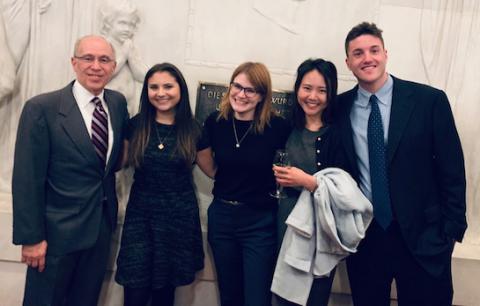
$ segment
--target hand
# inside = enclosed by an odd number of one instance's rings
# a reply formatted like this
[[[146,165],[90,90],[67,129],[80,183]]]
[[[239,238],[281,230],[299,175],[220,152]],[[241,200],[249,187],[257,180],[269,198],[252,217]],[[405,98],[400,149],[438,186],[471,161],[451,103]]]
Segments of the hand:
[[[51,5],[52,0],[40,0],[37,4],[39,14],[43,14],[48,10]]]
[[[312,192],[316,189],[317,185],[315,177],[306,173],[302,170],[298,168],[294,167],[285,167],[273,166],[274,173],[277,183],[284,187],[293,187],[300,186]]]
[[[30,245],[22,245],[22,256],[21,261],[26,263],[28,267],[29,266],[33,268],[38,268],[38,271],[41,272],[45,269],[45,260],[47,249],[47,244],[46,239],[36,244]]]
[[[132,39],[133,35],[129,38],[125,39],[122,45],[122,49],[128,54],[134,47],[134,45]]]

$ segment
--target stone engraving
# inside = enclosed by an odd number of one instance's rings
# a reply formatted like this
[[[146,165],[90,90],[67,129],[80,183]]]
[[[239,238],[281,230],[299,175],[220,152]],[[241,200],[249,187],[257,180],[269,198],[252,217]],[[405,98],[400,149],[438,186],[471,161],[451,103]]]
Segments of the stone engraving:
[[[6,100],[2,101],[0,109],[1,137],[0,155],[2,159],[2,165],[0,169],[0,194],[10,194],[13,163],[14,144],[19,117],[24,104],[28,99],[38,94],[47,92],[61,87],[73,79],[73,72],[70,65],[66,64],[72,55],[74,42],[81,36],[95,32],[94,24],[97,0],[85,0],[81,1],[71,0],[54,1],[50,0],[2,0],[0,4],[6,40],[6,44],[0,43],[4,47],[8,46],[15,65],[14,85],[13,90]],[[11,209],[11,203],[7,202],[3,203],[0,196],[0,206],[5,204],[6,209]]]
[[[141,87],[147,68],[140,54],[139,50],[134,43],[134,37],[140,18],[137,8],[130,0],[106,0],[104,4],[100,9],[101,23],[101,27],[100,31],[110,42],[115,50],[117,66],[110,82],[108,83],[107,88],[119,91],[125,95],[127,102],[128,111],[131,117],[137,113],[139,102],[139,94],[137,94],[137,84]],[[130,188],[133,182],[133,169],[127,168],[120,171],[116,174],[117,180],[117,194],[119,202],[119,210],[118,219],[120,223],[123,223],[124,216],[129,195]]]
[[[1,70],[0,79],[0,109],[7,98],[12,92],[14,87],[15,73],[15,63],[7,42],[4,23],[2,14],[0,14],[0,72]]]
[[[101,20],[101,34],[105,36],[112,44],[115,50],[117,65],[113,76],[107,87],[122,92],[126,97],[128,104],[128,110],[131,116],[137,113],[138,107],[138,97],[136,94],[136,82],[142,82],[148,67],[145,65],[138,49],[135,45],[133,40],[136,29],[140,19],[136,6],[128,0],[123,0],[119,1],[113,0],[107,0],[100,10]]]

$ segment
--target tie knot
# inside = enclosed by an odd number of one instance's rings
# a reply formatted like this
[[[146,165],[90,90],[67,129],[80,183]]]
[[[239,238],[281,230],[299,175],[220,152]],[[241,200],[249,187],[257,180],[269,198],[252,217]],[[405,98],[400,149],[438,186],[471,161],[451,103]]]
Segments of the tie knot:
[[[96,97],[92,98],[91,102],[92,102],[96,105],[94,106],[100,107],[102,106],[100,98],[95,96]]]
[[[376,96],[377,95],[372,94],[369,99],[369,102],[372,104],[377,103],[378,99]]]

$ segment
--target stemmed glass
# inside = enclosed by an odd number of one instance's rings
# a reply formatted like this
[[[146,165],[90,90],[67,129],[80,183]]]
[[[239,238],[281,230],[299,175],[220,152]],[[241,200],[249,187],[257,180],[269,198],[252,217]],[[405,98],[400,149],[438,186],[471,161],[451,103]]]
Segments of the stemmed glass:
[[[282,167],[286,167],[290,166],[290,162],[289,160],[288,153],[284,150],[277,150],[274,157],[273,161],[273,165],[276,166]],[[270,193],[270,197],[271,196],[278,199],[287,197],[283,190],[283,186],[277,183],[276,186],[276,190]]]

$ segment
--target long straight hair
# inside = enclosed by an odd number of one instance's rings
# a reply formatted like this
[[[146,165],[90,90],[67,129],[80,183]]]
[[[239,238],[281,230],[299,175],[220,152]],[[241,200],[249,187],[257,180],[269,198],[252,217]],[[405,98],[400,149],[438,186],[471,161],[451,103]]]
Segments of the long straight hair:
[[[327,123],[332,123],[332,109],[334,106],[337,94],[337,71],[335,66],[332,62],[321,59],[308,59],[301,63],[297,70],[297,75],[294,87],[294,107],[292,112],[294,125],[296,129],[301,129],[305,128],[306,121],[305,116],[305,112],[298,102],[298,92],[303,79],[306,74],[314,70],[315,70],[322,75],[325,81],[327,94],[327,106],[323,111],[321,117],[322,122]]]
[[[191,110],[187,84],[182,74],[178,68],[172,64],[168,63],[157,64],[150,68],[146,74],[143,84],[140,100],[138,119],[139,121],[137,127],[133,132],[129,147],[128,160],[129,164],[136,167],[140,166],[143,160],[143,156],[149,140],[152,127],[155,122],[157,109],[150,103],[148,96],[148,81],[155,73],[166,72],[170,74],[180,86],[180,101],[175,107],[175,113],[174,122],[176,129],[176,146],[175,151],[187,164],[191,166],[196,156],[196,143],[200,135],[200,127],[194,118]]]
[[[265,65],[261,63],[251,62],[245,62],[236,68],[231,77],[230,82],[231,84],[239,74],[244,73],[255,89],[262,97],[261,101],[256,105],[253,123],[253,129],[255,133],[262,134],[266,125],[269,125],[271,117],[273,116],[272,99],[272,84],[269,71]],[[230,87],[220,103],[220,111],[217,119],[222,119],[228,120],[233,114],[233,110],[230,103],[230,95],[231,87]]]

